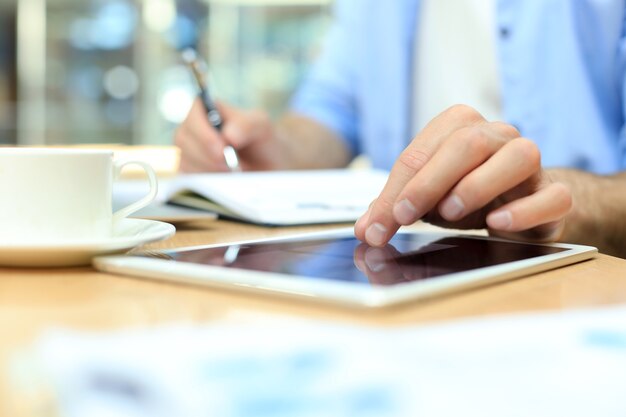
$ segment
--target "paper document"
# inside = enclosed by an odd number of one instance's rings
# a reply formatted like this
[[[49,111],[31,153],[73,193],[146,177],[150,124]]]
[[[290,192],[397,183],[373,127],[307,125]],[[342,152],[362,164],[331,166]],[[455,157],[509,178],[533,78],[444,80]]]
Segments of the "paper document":
[[[165,204],[165,192],[169,187],[169,180],[159,179],[158,185],[159,189],[157,197],[154,202],[136,212],[132,213],[130,217],[164,221],[169,222],[178,222],[192,220],[205,220],[218,217],[214,214],[206,211]],[[113,212],[140,200],[144,196],[148,194],[150,188],[148,182],[144,180],[125,180],[114,183],[112,200]]]
[[[354,221],[365,212],[373,199],[377,197],[386,182],[388,173],[384,171],[370,170],[319,170],[315,171],[286,171],[183,175],[172,181],[167,192],[168,201],[182,205],[212,211],[224,216],[254,223],[272,225],[287,225],[325,223],[350,222]]]
[[[176,326],[139,331],[130,330],[100,335],[58,331],[49,334],[37,345],[36,358],[43,371],[37,378],[49,381],[59,398],[60,414],[69,417],[97,415],[149,416],[294,417],[328,416],[341,417],[355,416],[400,417],[412,416],[515,417],[520,416],[623,417],[626,409],[626,307],[594,311],[547,314],[469,321],[440,325],[383,329],[331,324],[292,319],[243,323],[225,322],[202,327]]]

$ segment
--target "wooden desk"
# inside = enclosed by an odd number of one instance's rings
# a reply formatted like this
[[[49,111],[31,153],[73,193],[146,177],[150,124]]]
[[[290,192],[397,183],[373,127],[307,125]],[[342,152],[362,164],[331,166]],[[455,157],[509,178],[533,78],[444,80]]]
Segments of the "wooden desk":
[[[232,315],[262,316],[266,314],[286,314],[308,318],[385,325],[431,322],[463,317],[527,311],[568,309],[626,303],[626,260],[600,254],[596,259],[501,284],[391,309],[366,313],[362,311],[268,297],[108,275],[86,268],[60,269],[0,269],[0,362],[3,376],[7,374],[7,361],[11,354],[30,345],[43,330],[52,326],[60,326],[86,330],[118,328],[184,320],[201,323]],[[320,228],[264,228],[234,223],[209,221],[177,225],[178,233],[171,239],[150,246],[156,248],[184,246],[290,234]],[[0,415],[11,415],[2,411],[3,397],[11,393],[0,384]]]

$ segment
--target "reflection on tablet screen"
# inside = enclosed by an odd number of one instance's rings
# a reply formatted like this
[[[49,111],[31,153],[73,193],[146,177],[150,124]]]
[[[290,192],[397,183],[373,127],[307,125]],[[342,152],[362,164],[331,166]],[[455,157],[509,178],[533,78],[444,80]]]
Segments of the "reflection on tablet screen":
[[[258,243],[181,251],[169,251],[165,253],[173,260],[192,263],[326,279],[388,285],[424,279],[556,253],[568,250],[564,248],[463,237],[444,237],[433,235],[397,234],[385,248],[372,248],[354,238],[339,238],[267,243]]]

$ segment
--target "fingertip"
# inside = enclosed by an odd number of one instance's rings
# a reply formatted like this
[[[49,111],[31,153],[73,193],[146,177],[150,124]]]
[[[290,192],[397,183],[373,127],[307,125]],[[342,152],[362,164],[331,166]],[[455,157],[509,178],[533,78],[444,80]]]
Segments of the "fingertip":
[[[359,240],[364,241],[365,239],[365,229],[367,222],[369,218],[370,211],[369,209],[355,222],[354,229],[355,235]]]
[[[363,225],[365,221],[363,219],[364,216],[361,216],[354,225],[354,229],[353,227],[354,233],[356,238],[362,241],[364,241],[364,225]]]
[[[441,216],[445,219],[449,221],[456,221],[460,219],[464,216],[465,208],[465,204],[459,196],[455,194],[452,194],[443,200],[439,206],[439,212]]]
[[[418,215],[417,210],[413,204],[407,199],[404,199],[394,205],[393,210],[393,215],[395,220],[401,225],[408,225],[414,223],[417,219]]]
[[[388,241],[388,228],[380,223],[377,222],[372,224],[366,229],[365,234],[365,239],[367,243],[371,246],[378,247],[385,245]]]
[[[511,211],[507,210],[499,210],[489,214],[486,219],[487,225],[491,228],[497,230],[506,231],[511,230],[513,224],[513,220],[512,216]]]

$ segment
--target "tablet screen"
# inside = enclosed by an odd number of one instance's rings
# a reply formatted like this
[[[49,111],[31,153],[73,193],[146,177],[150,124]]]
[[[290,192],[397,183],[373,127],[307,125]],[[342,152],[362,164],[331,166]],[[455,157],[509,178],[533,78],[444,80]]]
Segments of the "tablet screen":
[[[310,278],[359,282],[380,285],[392,285],[405,282],[435,278],[440,276],[552,254],[569,250],[565,248],[456,236],[447,236],[423,234],[397,234],[385,248],[370,247],[354,238],[328,238],[305,241],[290,241],[258,243],[178,251],[174,250],[164,252],[166,258],[182,262],[276,273]]]

